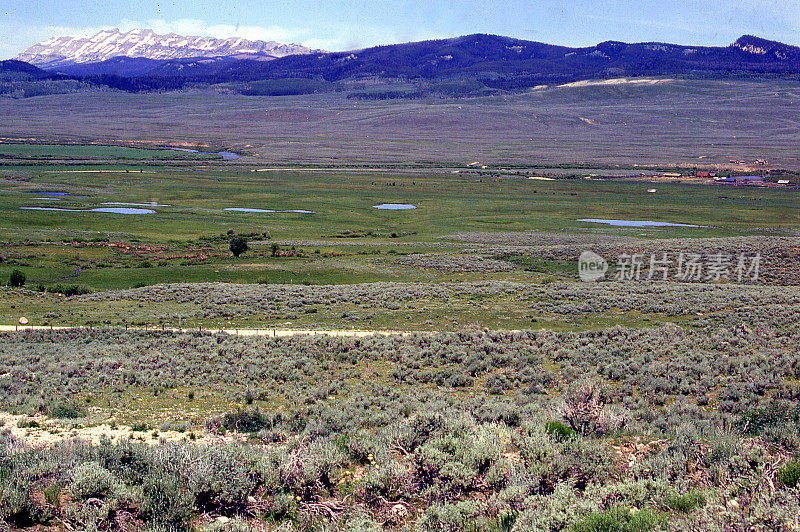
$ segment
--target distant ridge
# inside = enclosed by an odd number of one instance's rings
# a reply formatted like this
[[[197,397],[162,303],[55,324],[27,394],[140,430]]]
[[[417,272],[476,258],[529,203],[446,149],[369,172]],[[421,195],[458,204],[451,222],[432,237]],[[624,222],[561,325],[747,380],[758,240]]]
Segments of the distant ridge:
[[[800,48],[745,35],[728,47],[698,47],[659,43],[642,43],[630,44],[609,40],[592,47],[573,48],[492,35],[476,34],[456,38],[376,47],[357,51],[288,57],[260,66],[250,65],[250,69],[268,77],[306,75],[321,76],[330,81],[358,77],[400,77],[428,79],[465,76],[494,82],[499,86],[550,84],[575,81],[583,79],[649,75],[760,75],[800,73]]]
[[[272,41],[253,41],[241,38],[218,39],[211,37],[183,36],[172,33],[160,36],[150,29],[135,29],[124,33],[115,28],[101,31],[90,37],[58,36],[32,46],[20,54],[17,59],[48,69],[59,68],[79,64],[99,62],[116,57],[143,58],[155,60],[170,60],[201,57],[234,57],[240,59],[272,59],[289,55],[311,53],[310,49],[298,44],[289,44]]]
[[[661,76],[721,79],[756,77],[800,80],[800,48],[748,35],[725,47],[703,47],[654,42],[629,44],[617,41],[607,41],[590,47],[574,48],[493,35],[476,34],[453,38],[380,46],[344,52],[329,53],[293,45],[269,48],[270,43],[232,39],[218,40],[206,38],[187,44],[191,38],[155,35],[150,29],[124,34],[114,30],[96,35],[80,50],[73,49],[79,42],[54,38],[21,54],[20,58],[33,56],[45,70],[73,76],[128,91],[181,89],[185,84],[233,84],[231,90],[256,95],[295,94],[343,89],[339,82],[368,80],[367,87],[374,85],[373,80],[399,81],[406,86],[403,90],[366,89],[350,97],[368,99],[411,98],[435,94],[452,97],[518,90],[543,85],[561,85],[583,80]],[[130,56],[146,51],[153,57]],[[268,54],[290,54],[276,57]]]

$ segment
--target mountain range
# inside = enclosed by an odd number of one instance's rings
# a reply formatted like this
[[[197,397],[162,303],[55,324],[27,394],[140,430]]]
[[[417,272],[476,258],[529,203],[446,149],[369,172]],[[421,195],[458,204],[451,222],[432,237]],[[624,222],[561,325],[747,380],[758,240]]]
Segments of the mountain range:
[[[238,38],[217,39],[212,37],[183,36],[172,33],[160,36],[150,29],[135,29],[124,33],[116,29],[104,30],[90,37],[58,36],[34,45],[22,52],[17,58],[45,69],[56,69],[70,73],[70,67],[83,64],[101,62],[116,57],[145,58],[153,60],[170,60],[203,57],[203,58],[226,57],[245,59],[267,60],[289,55],[309,53],[313,51],[299,44],[286,44],[273,41],[267,42],[258,40],[254,41]]]
[[[800,79],[800,48],[752,36],[743,36],[727,47],[686,46],[664,43],[628,43],[609,41],[590,47],[574,48],[493,35],[477,34],[454,38],[381,46],[352,51],[329,53],[300,46],[235,39],[220,40],[203,37],[159,36],[148,30],[135,30],[124,34],[114,31],[103,32],[85,41],[58,37],[31,47],[16,59],[38,65],[50,73],[130,91],[179,89],[188,84],[232,84],[232,89],[248,94],[292,94],[342,89],[342,82],[357,82],[369,88],[377,81],[399,81],[418,88],[395,93],[373,89],[355,95],[364,98],[413,97],[434,93],[449,96],[461,96],[594,79],[643,76],[684,76],[712,78],[773,77]]]

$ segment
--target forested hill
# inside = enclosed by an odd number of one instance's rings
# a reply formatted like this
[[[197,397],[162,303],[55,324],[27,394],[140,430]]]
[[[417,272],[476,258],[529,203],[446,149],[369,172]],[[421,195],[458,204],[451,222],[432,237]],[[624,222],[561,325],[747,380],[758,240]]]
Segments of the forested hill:
[[[800,78],[800,48],[747,35],[727,47],[698,47],[659,43],[627,44],[610,40],[591,47],[573,48],[492,35],[476,34],[457,38],[381,46],[354,51],[330,53],[319,52],[288,56],[269,61],[225,57],[158,60],[135,58],[116,58],[54,71],[74,78],[132,91],[178,89],[187,84],[250,83],[268,80],[310,80],[314,83],[289,82],[290,88],[269,86],[268,92],[333,90],[333,84],[346,80],[380,79],[440,84],[459,84],[455,92],[463,92],[466,82],[470,91],[511,90],[592,79],[645,76],[683,76],[719,78],[762,77]],[[244,91],[259,92],[245,86]]]
[[[586,48],[571,48],[490,35],[478,34],[452,39],[383,46],[350,52],[290,56],[269,62],[239,61],[222,64],[215,74],[221,79],[234,80],[292,77],[321,77],[328,81],[365,77],[438,79],[443,78],[470,78],[525,86],[533,84],[548,84],[594,78],[651,75],[685,75],[698,74],[716,76],[747,75],[766,75],[797,76],[800,72],[800,48],[748,36],[742,37],[729,47],[692,47],[658,43],[629,44],[610,41]]]

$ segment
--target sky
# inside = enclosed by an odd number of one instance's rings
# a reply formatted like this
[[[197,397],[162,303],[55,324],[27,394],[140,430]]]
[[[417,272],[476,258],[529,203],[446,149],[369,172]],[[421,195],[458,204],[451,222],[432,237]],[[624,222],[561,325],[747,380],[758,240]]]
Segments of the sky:
[[[186,35],[205,35],[221,38],[232,37],[300,43],[310,47],[333,51],[350,50],[376,45],[456,36],[474,33],[489,33],[569,46],[589,46],[608,40],[631,42],[666,42],[689,45],[727,46],[745,33],[800,46],[800,0],[527,0],[507,1],[485,0],[354,0],[240,0],[233,2],[204,0],[184,1],[150,0],[6,0],[0,3],[0,58],[11,58],[29,46],[56,35],[91,35],[102,29],[117,28],[125,31],[136,28],[150,28],[159,33],[173,32]]]

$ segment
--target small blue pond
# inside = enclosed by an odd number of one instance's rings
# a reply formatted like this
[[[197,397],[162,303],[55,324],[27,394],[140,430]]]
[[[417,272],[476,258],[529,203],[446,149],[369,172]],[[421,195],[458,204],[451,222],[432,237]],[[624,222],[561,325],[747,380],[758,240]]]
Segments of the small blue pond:
[[[224,151],[214,153],[206,152],[202,152],[203,153],[207,153],[221,155],[224,160],[239,159],[240,155],[232,152]],[[202,153],[198,150],[186,148],[170,147],[171,150],[186,152],[191,153]]]
[[[377,205],[374,205],[373,208],[384,210],[405,210],[418,209],[414,204],[409,204],[385,203]]]
[[[697,225],[663,222],[640,220],[626,220],[604,219],[579,219],[576,221],[583,222],[598,223],[621,227],[690,227],[694,228],[709,227]]]
[[[51,207],[20,207],[21,210],[53,211],[68,212],[77,212],[86,213],[91,212],[121,214],[152,214],[157,212],[150,209],[133,208],[123,207],[118,208],[114,207],[105,207],[89,209],[71,209]]]
[[[124,206],[139,207],[168,207],[172,205],[166,204],[160,204],[156,202],[144,203],[137,203],[115,202],[103,202],[102,205]]]

